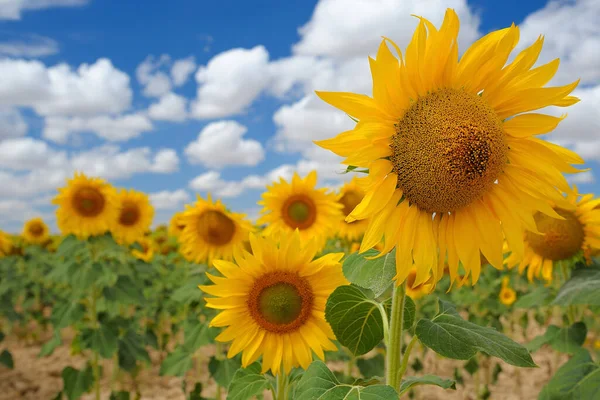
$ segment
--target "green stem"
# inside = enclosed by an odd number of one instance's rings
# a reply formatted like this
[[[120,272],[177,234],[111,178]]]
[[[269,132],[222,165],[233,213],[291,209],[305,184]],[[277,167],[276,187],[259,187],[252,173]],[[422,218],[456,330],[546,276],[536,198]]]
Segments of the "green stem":
[[[281,371],[277,376],[277,394],[275,398],[275,400],[287,400],[288,396],[288,378],[285,372]]]
[[[567,311],[567,315],[569,322],[570,325],[574,324],[577,318],[576,313],[574,306],[570,305],[569,304]],[[568,268],[565,262],[560,262],[560,266],[563,274],[564,282],[567,282],[569,278],[569,273]]]
[[[93,374],[94,378],[95,398],[96,400],[100,400],[100,382],[99,359],[98,351],[94,351],[93,355],[92,366]],[[97,301],[95,288],[92,288],[91,311],[91,315],[92,323],[94,330],[99,328],[98,324],[96,303]]]
[[[386,355],[386,383],[394,388],[398,391],[400,387],[399,375],[402,352],[403,328],[404,310],[406,294],[405,288],[406,281],[401,286],[394,286],[392,298],[392,304],[390,330]]]
[[[398,379],[397,377],[398,382],[401,382],[402,378],[404,375],[408,367],[408,364],[410,356],[412,349],[417,342],[418,340],[416,336],[416,335],[411,338],[411,339],[408,345],[402,358],[402,361],[400,369],[398,373]]]
[[[223,351],[223,347],[222,343],[217,341],[215,347],[215,357],[218,361],[222,359]],[[215,399],[217,400],[221,400],[222,395],[222,391],[221,387],[217,382],[216,388],[216,392]]]

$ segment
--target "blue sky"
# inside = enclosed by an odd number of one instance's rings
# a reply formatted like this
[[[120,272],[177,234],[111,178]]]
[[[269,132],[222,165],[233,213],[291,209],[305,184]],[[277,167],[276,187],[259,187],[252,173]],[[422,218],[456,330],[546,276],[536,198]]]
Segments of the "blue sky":
[[[76,168],[102,176],[121,187],[130,187],[150,193],[157,209],[157,222],[163,222],[198,193],[204,196],[209,189],[234,209],[255,217],[262,186],[275,177],[317,168],[322,184],[337,187],[341,182],[339,160],[312,145],[310,140],[328,137],[350,126],[336,111],[317,103],[312,91],[319,89],[368,92],[369,81],[367,56],[375,52],[381,35],[391,36],[404,49],[417,22],[410,13],[422,14],[439,25],[446,7],[455,8],[461,18],[461,49],[484,33],[516,23],[522,26],[521,37],[524,46],[545,33],[547,46],[540,61],[560,57],[564,60],[555,83],[566,83],[582,75],[581,96],[585,104],[574,111],[573,121],[549,139],[581,152],[593,171],[597,166],[600,136],[588,110],[595,110],[600,99],[600,74],[597,70],[600,30],[594,27],[600,13],[600,7],[592,1],[497,1],[431,0],[420,2],[406,0],[236,1],[203,2],[191,0],[156,2],[104,0],[48,0],[44,2],[7,0],[0,8],[0,70],[7,82],[0,85],[0,187],[0,229],[17,232],[25,219],[40,214],[53,225],[53,208],[47,204],[57,188]],[[599,192],[592,171],[577,179],[582,191]],[[214,157],[220,150],[228,153],[222,162]],[[205,138],[195,146],[191,145],[205,129]],[[181,69],[177,79],[174,72],[176,63]]]

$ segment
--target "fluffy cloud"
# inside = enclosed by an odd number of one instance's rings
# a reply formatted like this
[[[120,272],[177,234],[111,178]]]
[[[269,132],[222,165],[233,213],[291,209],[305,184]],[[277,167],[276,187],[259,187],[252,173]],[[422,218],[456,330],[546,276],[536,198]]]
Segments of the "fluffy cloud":
[[[26,11],[40,9],[55,7],[68,7],[81,6],[87,4],[89,0],[2,0],[0,3],[0,19],[17,20],[21,19],[23,11]]]
[[[205,166],[218,169],[226,166],[237,165],[241,165],[254,166],[264,159],[265,153],[261,143],[255,140],[247,139],[243,138],[247,131],[246,127],[234,121],[219,121],[207,125],[199,134],[196,140],[188,145],[185,149],[185,153],[190,163],[195,164],[201,164]]]
[[[159,120],[177,122],[181,122],[187,119],[187,99],[184,97],[171,92],[159,98],[159,101],[151,105],[148,110],[149,117],[155,120]]]
[[[52,55],[59,52],[59,47],[58,42],[50,38],[33,34],[27,34],[23,35],[9,35],[5,39],[5,35],[0,36],[0,55],[15,57],[42,57]]]
[[[189,78],[196,68],[195,58],[192,56],[177,60],[174,62],[171,68],[171,76],[174,86],[181,86],[185,84]]]
[[[8,107],[0,107],[0,141],[6,138],[11,138],[23,136],[27,133],[28,126],[21,114],[17,109]]]
[[[0,105],[31,107],[39,114],[45,116],[65,115],[74,116],[89,116],[101,114],[114,114],[122,112],[130,107],[132,98],[132,93],[129,76],[113,66],[110,60],[103,58],[98,60],[93,64],[81,64],[75,71],[68,64],[59,64],[48,68],[42,62],[13,59],[0,59]]]
[[[104,116],[100,116],[88,118],[82,117],[50,117],[46,118],[45,125],[43,132],[43,137],[58,143],[66,143],[69,137],[74,134],[86,132],[91,132],[104,139],[111,141],[125,141],[139,136],[144,132],[152,130],[153,126],[150,120],[143,114],[137,113],[118,117]]]
[[[158,210],[170,210],[179,209],[183,207],[183,205],[191,200],[191,197],[189,193],[183,189],[179,189],[174,191],[162,191],[149,194],[150,200],[152,205]]]
[[[0,142],[0,168],[16,170],[26,170],[43,169],[51,167],[60,167],[64,166],[67,160],[66,152],[53,150],[46,142],[29,137],[9,139]]]
[[[237,197],[247,189],[255,189],[264,188],[266,180],[264,177],[256,176],[249,176],[240,181],[226,181],[221,178],[221,174],[216,171],[209,171],[196,177],[189,182],[189,187],[195,191],[212,193],[216,196],[226,198]]]
[[[226,51],[212,58],[207,65],[200,67],[196,73],[195,78],[198,84],[197,99],[193,102],[191,111],[193,116],[200,119],[205,118],[219,118],[242,113],[264,89],[270,80],[267,70],[269,58],[267,50],[262,46],[257,46],[249,50],[238,48]]]
[[[567,180],[572,184],[588,184],[595,183],[595,176],[593,172],[591,171],[587,171],[580,173],[571,175],[567,175]]]
[[[159,97],[167,95],[172,90],[173,86],[181,86],[185,83],[196,68],[195,60],[192,56],[172,62],[171,58],[168,54],[163,54],[156,60],[154,56],[150,55],[136,68],[136,76],[139,83],[143,86],[143,94],[148,97]]]

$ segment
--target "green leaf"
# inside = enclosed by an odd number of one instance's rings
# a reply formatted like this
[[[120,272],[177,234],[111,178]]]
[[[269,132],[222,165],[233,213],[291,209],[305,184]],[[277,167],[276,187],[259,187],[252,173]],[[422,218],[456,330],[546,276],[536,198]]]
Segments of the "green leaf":
[[[145,298],[142,291],[131,277],[124,275],[119,275],[115,284],[111,287],[105,287],[103,291],[104,296],[107,300],[116,302],[122,304],[135,304],[133,305],[143,304]]]
[[[472,377],[479,369],[479,364],[477,358],[478,357],[474,357],[468,360],[468,361],[463,367]]]
[[[589,305],[600,306],[600,269],[590,268],[574,269],[571,278],[562,286],[552,304],[564,306],[573,305]]]
[[[138,360],[150,364],[151,360],[149,355],[144,346],[145,341],[143,337],[132,330],[128,330],[123,337],[119,339],[118,346],[118,361],[121,368],[127,371],[132,371],[135,367]]]
[[[241,368],[241,363],[236,359],[228,359],[218,360],[214,356],[210,358],[208,367],[211,376],[221,387],[227,388],[232,380],[237,370]]]
[[[118,392],[111,392],[109,399],[110,400],[130,400],[130,393],[126,391],[120,391]]]
[[[5,337],[4,333],[0,331],[0,342],[1,342],[3,341]]]
[[[42,346],[40,353],[38,357],[45,357],[51,355],[56,348],[62,345],[62,342],[59,330],[55,330],[52,338]]]
[[[356,362],[358,368],[363,377],[367,379],[372,377],[379,376],[384,376],[385,357],[379,353],[375,357],[367,358],[369,359],[361,358],[357,359]]]
[[[361,355],[366,353],[375,347],[383,338],[383,320],[377,303],[373,300],[368,299],[363,291],[355,286],[340,286],[331,294],[326,303],[325,316],[332,328],[338,341],[347,348],[355,355]]]
[[[193,355],[179,347],[168,355],[162,363],[160,367],[160,374],[161,376],[165,375],[182,377],[188,371],[192,368],[193,361],[192,359]]]
[[[600,397],[600,367],[594,363],[589,354],[586,350],[580,349],[570,360],[560,367],[552,378],[542,390],[538,398],[540,400],[565,400],[588,399],[595,399]]]
[[[268,389],[272,386],[269,381],[261,372],[261,367],[259,363],[254,363],[246,368],[237,370],[228,388],[227,400],[246,400],[262,394],[264,390]]]
[[[294,399],[297,400],[336,400],[340,399],[365,400],[385,400],[398,398],[398,393],[390,386],[378,384],[368,386],[339,384],[339,382],[334,375],[322,361],[316,361],[311,364],[297,384]]]
[[[12,369],[14,368],[14,361],[12,355],[9,351],[5,349],[0,354],[0,364],[4,364],[7,368]]]
[[[406,296],[405,299],[404,311],[403,320],[403,329],[406,330],[410,329],[414,325],[416,314],[416,306],[413,300],[408,296]]]
[[[53,324],[55,329],[61,329],[69,326],[74,324],[83,318],[85,312],[85,308],[81,304],[74,302],[66,302],[53,308],[51,318]]]
[[[200,382],[196,382],[194,386],[194,389],[189,393],[188,400],[207,400],[201,395],[202,389],[202,385]]]
[[[184,328],[184,338],[185,338],[183,346],[187,352],[194,353],[198,348],[212,343],[213,339],[218,335],[219,330],[216,328],[211,328],[208,323],[202,323],[196,320],[187,324]]]
[[[549,288],[544,286],[542,286],[535,289],[531,292],[519,298],[514,305],[515,308],[529,308],[545,306],[549,304],[552,294]]]
[[[512,365],[526,367],[532,367],[536,366],[526,348],[515,342],[496,330],[488,327],[483,327],[464,320],[455,314],[446,312],[435,316],[432,320],[422,319],[418,322],[415,331],[416,335],[423,344],[441,355],[449,358],[467,360],[474,356],[478,350],[501,359]],[[439,308],[442,310],[442,303]]]
[[[94,381],[93,372],[90,366],[81,371],[69,366],[63,369],[62,373],[63,385],[63,393],[67,396],[69,400],[74,400],[79,399],[82,395],[90,390]]]
[[[343,263],[343,272],[348,281],[358,286],[371,290],[376,298],[382,295],[391,285],[396,272],[395,261],[395,249],[391,252],[377,259],[367,259],[367,257],[377,256],[381,252],[371,249],[362,254],[354,253],[347,256]]]
[[[501,365],[498,363],[496,363],[492,372],[492,384],[496,384],[497,380],[498,382],[498,377],[501,372],[503,371]]]
[[[544,334],[537,337],[527,344],[526,346],[529,351],[536,351],[544,345],[548,344],[556,350],[560,352],[572,354],[578,351],[584,342],[587,334],[587,329],[584,322],[578,322],[569,327],[560,328],[554,325],[549,326]]]
[[[98,353],[102,358],[111,358],[118,348],[118,338],[116,333],[112,330],[110,325],[102,325],[97,329],[86,329],[81,332],[81,339],[82,348],[90,349]]]
[[[423,375],[425,376],[410,377],[402,381],[400,388],[400,397],[405,393],[412,388],[416,386],[423,385],[433,385],[438,386],[444,389],[449,389],[456,390],[456,382],[452,379],[444,379],[438,376],[432,375]]]

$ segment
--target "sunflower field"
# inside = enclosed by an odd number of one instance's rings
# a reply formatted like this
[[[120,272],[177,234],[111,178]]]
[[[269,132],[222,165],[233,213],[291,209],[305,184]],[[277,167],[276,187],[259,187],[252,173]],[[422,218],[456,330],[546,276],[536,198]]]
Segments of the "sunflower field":
[[[487,34],[458,57],[459,17],[449,8],[439,28],[420,16],[413,38],[403,53],[391,39],[383,38],[375,59],[369,58],[373,82],[373,96],[342,92],[316,92],[322,100],[346,113],[356,122],[355,128],[315,144],[345,158],[349,178],[342,188],[320,187],[316,171],[272,182],[262,194],[260,218],[253,222],[209,194],[172,216],[169,226],[154,226],[154,210],[146,193],[117,188],[103,179],[77,173],[58,189],[53,201],[60,235],[53,235],[42,218],[29,219],[18,236],[0,231],[0,399],[110,399],[272,399],[276,400],[395,399],[600,399],[600,259],[600,200],[570,185],[563,175],[580,173],[583,160],[573,152],[543,139],[565,118],[535,112],[547,106],[569,107],[580,100],[570,95],[579,81],[560,87],[545,86],[559,68],[556,60],[533,69],[543,45],[542,36],[508,61],[520,38],[516,25]]]

